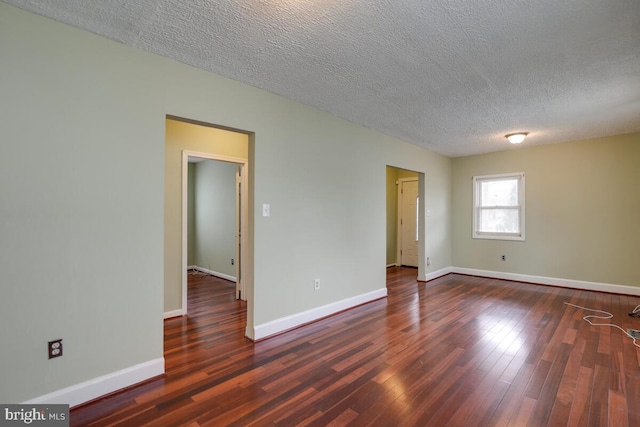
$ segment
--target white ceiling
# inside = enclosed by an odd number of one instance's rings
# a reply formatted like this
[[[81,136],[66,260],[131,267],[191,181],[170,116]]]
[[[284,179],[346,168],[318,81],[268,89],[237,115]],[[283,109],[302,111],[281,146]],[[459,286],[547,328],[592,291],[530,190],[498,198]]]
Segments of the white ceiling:
[[[276,93],[367,127],[450,156],[462,156],[513,148],[503,139],[506,133],[523,130],[531,133],[522,146],[557,142],[640,131],[640,0],[632,0],[190,0],[6,0],[10,4],[101,35],[152,52]]]

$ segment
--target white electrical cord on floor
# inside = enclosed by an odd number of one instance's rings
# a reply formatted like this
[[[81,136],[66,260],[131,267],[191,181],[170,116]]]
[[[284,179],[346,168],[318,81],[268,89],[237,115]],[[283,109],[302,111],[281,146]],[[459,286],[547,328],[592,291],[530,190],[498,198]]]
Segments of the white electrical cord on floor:
[[[609,319],[613,318],[613,314],[602,310],[593,309],[584,307],[577,305],[571,303],[565,302],[565,304],[581,309],[601,313],[606,314],[606,316],[592,315],[583,316],[583,320],[594,326],[608,326],[616,328],[620,330],[627,336],[633,340],[633,345],[640,348],[640,345],[635,337],[631,335],[625,330],[621,327],[617,325],[609,323],[594,323],[590,320],[591,318],[598,319]],[[633,313],[639,312],[640,308],[640,304],[634,308]]]

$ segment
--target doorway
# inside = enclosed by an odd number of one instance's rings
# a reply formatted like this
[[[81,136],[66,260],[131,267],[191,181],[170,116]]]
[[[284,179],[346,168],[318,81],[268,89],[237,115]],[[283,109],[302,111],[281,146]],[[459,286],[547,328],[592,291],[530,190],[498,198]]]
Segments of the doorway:
[[[400,178],[398,185],[398,250],[397,259],[400,266],[418,267],[419,221],[419,210],[418,179],[417,178]]]
[[[424,273],[425,245],[425,199],[424,194],[425,182],[424,173],[386,165],[386,225],[387,229],[386,262],[386,267],[393,267],[402,265],[416,267],[418,271],[418,277],[423,277]]]
[[[240,214],[242,207],[241,183],[242,179],[241,164],[190,156],[188,160],[187,190],[187,271],[194,271],[218,277],[234,283],[236,287],[236,299],[243,299],[241,269],[241,221]]]
[[[168,115],[165,120],[164,211],[164,319],[187,315],[187,276],[188,234],[187,221],[188,169],[189,157],[231,163],[239,169],[238,185],[242,190],[237,210],[240,212],[240,225],[243,231],[239,236],[238,255],[228,256],[226,262],[231,264],[231,257],[238,272],[232,271],[228,274],[238,279],[236,295],[247,301],[248,316],[250,316],[252,288],[252,236],[249,215],[251,200],[250,165],[249,152],[254,138],[252,133]]]
[[[182,150],[182,211],[182,304],[184,315],[188,312],[188,283],[187,272],[190,267],[198,270],[236,283],[235,295],[237,299],[246,300],[245,262],[246,256],[246,233],[248,217],[246,187],[246,159]],[[189,220],[194,220],[195,215],[207,220],[200,222],[209,236],[199,238],[194,226]],[[201,249],[198,254],[189,259],[189,252],[195,248]],[[194,195],[200,192],[206,198],[198,203]],[[221,192],[220,182],[211,182],[210,178],[214,180],[227,181]],[[226,216],[226,225],[215,221]],[[197,185],[205,186],[203,193],[196,190]],[[200,207],[193,206],[190,210],[190,202]]]

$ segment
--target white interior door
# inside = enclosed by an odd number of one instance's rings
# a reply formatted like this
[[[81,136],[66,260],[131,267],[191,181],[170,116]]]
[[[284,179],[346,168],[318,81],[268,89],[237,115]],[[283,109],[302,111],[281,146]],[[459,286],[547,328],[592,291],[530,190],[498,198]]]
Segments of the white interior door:
[[[400,231],[399,233],[401,242],[400,249],[400,257],[399,264],[407,266],[418,267],[418,181],[414,180],[406,181],[404,180],[400,182],[400,198],[399,202],[400,210]]]

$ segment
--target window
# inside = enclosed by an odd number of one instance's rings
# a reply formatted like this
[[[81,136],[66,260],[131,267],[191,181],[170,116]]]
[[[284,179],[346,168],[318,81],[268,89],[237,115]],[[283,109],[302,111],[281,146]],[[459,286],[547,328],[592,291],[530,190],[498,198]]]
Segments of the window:
[[[525,181],[524,173],[515,173],[499,175],[477,176],[473,178],[473,196],[474,200],[473,225],[473,238],[513,240],[525,240],[524,207],[525,193],[524,189]]]

